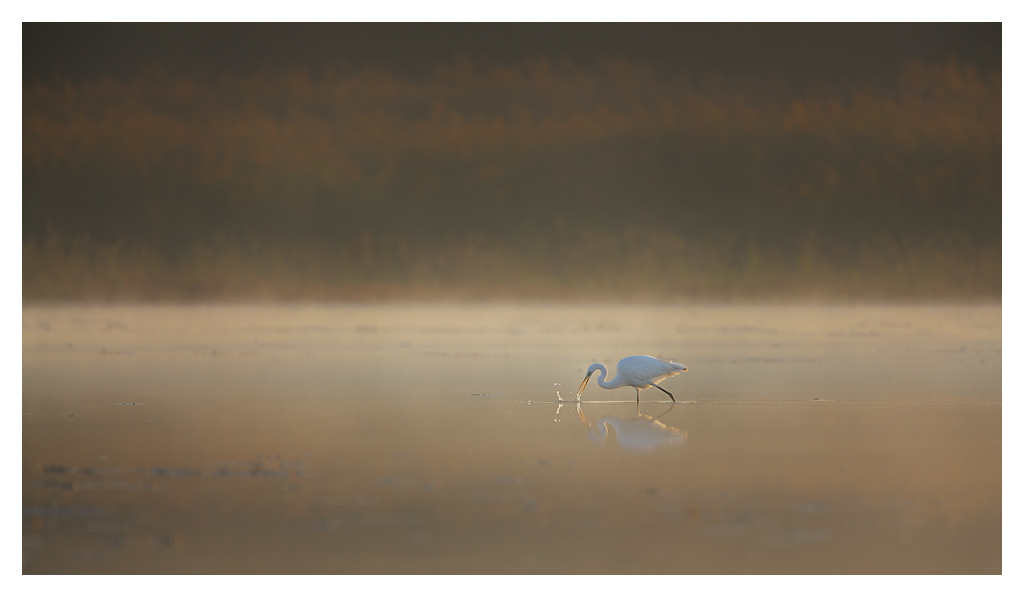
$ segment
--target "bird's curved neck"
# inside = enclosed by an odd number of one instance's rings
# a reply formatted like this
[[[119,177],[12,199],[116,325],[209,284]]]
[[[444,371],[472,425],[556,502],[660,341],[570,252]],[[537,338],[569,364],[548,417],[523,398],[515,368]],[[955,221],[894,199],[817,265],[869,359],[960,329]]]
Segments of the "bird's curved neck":
[[[617,374],[616,377],[609,381],[605,381],[608,373],[607,368],[602,364],[598,364],[597,370],[600,372],[597,378],[597,382],[600,387],[607,389],[613,389],[621,387],[623,385],[620,380],[621,374]]]

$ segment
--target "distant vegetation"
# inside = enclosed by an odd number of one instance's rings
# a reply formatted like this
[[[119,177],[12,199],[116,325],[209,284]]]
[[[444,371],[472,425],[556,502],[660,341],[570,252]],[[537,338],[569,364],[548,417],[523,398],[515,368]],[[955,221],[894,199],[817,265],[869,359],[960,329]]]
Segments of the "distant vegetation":
[[[996,298],[1001,292],[1001,77],[956,64],[910,66],[895,85],[792,89],[749,79],[664,77],[641,64],[614,61],[596,69],[541,61],[515,66],[491,66],[463,61],[415,78],[375,69],[341,74],[290,71],[202,80],[152,72],[129,80],[57,81],[23,88],[23,300],[318,300],[364,298],[722,299],[739,298]]]

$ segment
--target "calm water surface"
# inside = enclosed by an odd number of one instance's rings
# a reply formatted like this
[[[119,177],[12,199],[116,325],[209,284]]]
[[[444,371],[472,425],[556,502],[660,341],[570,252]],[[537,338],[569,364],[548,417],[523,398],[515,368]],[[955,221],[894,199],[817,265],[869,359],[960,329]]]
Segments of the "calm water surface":
[[[1001,573],[1001,307],[848,307],[395,305],[391,306],[93,307],[24,307],[23,316],[23,573]],[[681,401],[673,406],[656,388],[642,392],[638,409],[633,388],[605,390],[592,383],[578,405],[574,396],[589,363],[601,361],[613,369],[620,357],[647,354],[683,362],[690,371],[661,383]]]

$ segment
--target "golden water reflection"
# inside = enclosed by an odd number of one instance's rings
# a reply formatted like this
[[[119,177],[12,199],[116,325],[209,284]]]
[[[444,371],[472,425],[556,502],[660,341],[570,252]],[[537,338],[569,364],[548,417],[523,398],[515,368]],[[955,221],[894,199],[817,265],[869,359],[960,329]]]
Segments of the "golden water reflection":
[[[1001,311],[999,307],[631,306],[512,306],[416,305],[118,307],[30,306],[23,309],[22,350],[22,570],[26,573],[999,573],[1001,569]],[[685,361],[690,372],[664,381],[680,404],[635,399],[633,387],[602,391],[594,401],[557,403],[560,387],[575,387],[590,363],[645,353]]]
[[[670,405],[667,410],[655,417],[639,413],[635,416],[627,418],[611,415],[603,416],[592,424],[585,417],[582,403],[577,401],[577,412],[582,422],[586,425],[589,438],[596,443],[605,442],[610,428],[614,431],[615,439],[619,446],[629,451],[644,452],[663,447],[677,447],[685,445],[687,432],[674,427],[670,427],[656,419],[671,412],[675,404]]]

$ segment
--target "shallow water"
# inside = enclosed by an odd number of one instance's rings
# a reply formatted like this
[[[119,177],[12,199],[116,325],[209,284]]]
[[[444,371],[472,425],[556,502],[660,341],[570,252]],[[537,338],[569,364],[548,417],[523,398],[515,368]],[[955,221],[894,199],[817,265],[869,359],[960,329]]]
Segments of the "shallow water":
[[[1001,573],[1001,307],[593,306],[397,305],[393,306],[203,307],[24,307],[23,312],[23,573]],[[639,408],[632,387],[606,391],[592,382],[578,405],[574,395],[590,362],[609,365],[636,353],[684,362],[690,371],[661,383],[680,401],[674,405],[657,389],[642,391]]]

